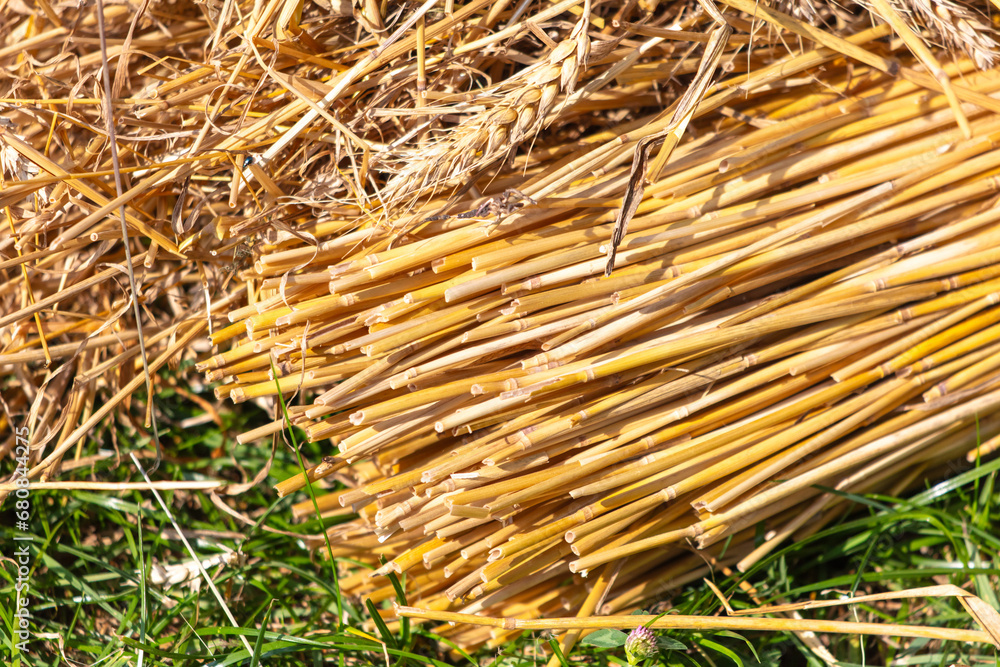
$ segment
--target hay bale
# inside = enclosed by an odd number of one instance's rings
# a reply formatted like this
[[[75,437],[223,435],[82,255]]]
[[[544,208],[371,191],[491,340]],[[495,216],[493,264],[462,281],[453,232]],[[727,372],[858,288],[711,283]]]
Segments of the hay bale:
[[[351,19],[308,4],[301,13],[249,5],[212,19],[186,4],[105,8],[106,45],[95,13],[59,7],[50,30],[9,4],[3,62],[16,76],[4,97],[10,121],[3,129],[5,228],[0,362],[16,379],[3,388],[8,413],[31,414],[33,479],[47,479],[92,429],[112,414],[141,416],[130,397],[165,365],[199,356],[198,370],[233,402],[293,397],[287,415],[311,440],[329,440],[332,454],[309,471],[313,482],[337,473],[351,488],[320,497],[322,509],[353,508],[358,517],[331,529],[332,555],[386,563],[377,573],[409,572],[413,598],[427,608],[528,616],[622,612],[706,573],[704,552],[742,570],[784,541],[816,531],[845,509],[841,498],[816,488],[899,491],[948,462],[986,453],[1000,432],[1000,210],[997,206],[1000,71],[991,66],[991,28],[969,5],[920,16],[954,47],[933,52],[885,1],[872,4],[893,26],[813,4],[807,20],[740,0],[725,0],[726,12],[691,5],[547,3],[525,16],[507,4],[476,0],[450,11],[428,4],[380,16],[368,5]],[[394,595],[385,580],[354,572],[342,581],[345,591],[380,601]],[[462,646],[502,643],[512,631],[459,627],[440,630]],[[240,436],[242,444],[275,435],[288,424],[277,412],[273,423]],[[301,490],[304,477],[279,483],[281,495]],[[755,547],[752,533],[763,521],[770,538]],[[582,576],[601,573],[589,592]]]

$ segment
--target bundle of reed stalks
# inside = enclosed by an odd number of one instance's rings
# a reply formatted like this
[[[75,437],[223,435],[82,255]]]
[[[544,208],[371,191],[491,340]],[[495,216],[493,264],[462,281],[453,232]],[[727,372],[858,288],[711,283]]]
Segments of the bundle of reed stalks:
[[[814,533],[847,509],[840,491],[898,493],[953,461],[985,455],[1000,439],[1000,96],[990,21],[972,5],[935,2],[922,22],[879,0],[868,14],[812,2],[808,16],[740,0],[698,3],[501,2],[429,2],[422,5],[362,3],[352,16],[338,4],[226,3],[218,13],[185,5],[109,6],[102,17],[65,7],[17,22],[13,5],[4,10],[10,38],[0,58],[19,77],[2,100],[15,122],[3,128],[6,212],[1,364],[16,373],[4,391],[7,415],[31,414],[33,477],[47,476],[111,410],[138,424],[127,398],[163,365],[214,347],[197,365],[222,400],[289,401],[287,414],[238,438],[246,445],[294,426],[331,445],[330,456],[276,487],[281,495],[338,480],[318,501],[326,516],[350,516],[312,546],[376,566],[375,575],[406,572],[409,602],[431,609],[524,617],[606,614],[630,610],[721,565],[746,569],[784,541]],[[434,628],[462,647],[503,644],[514,630],[460,626]],[[345,591],[380,602],[395,596],[387,579],[352,569],[340,582]],[[54,86],[84,68],[76,86]],[[137,293],[141,328],[129,316]]]

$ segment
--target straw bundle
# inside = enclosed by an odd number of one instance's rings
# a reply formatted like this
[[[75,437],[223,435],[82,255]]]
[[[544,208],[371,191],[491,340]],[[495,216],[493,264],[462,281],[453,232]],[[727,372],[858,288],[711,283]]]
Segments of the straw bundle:
[[[474,0],[463,6],[394,7],[384,15],[367,2],[353,20],[290,5],[234,3],[210,20],[151,9],[147,19],[108,7],[109,54],[136,53],[117,62],[114,91],[62,100],[38,82],[68,76],[72,61],[57,59],[69,29],[16,25],[33,58],[17,62],[48,77],[18,83],[18,130],[4,129],[6,196],[12,235],[6,236],[2,364],[15,369],[22,392],[7,403],[34,416],[35,476],[47,474],[89,430],[144,382],[133,329],[120,320],[113,335],[97,324],[122,316],[130,290],[109,293],[109,281],[124,275],[115,212],[124,205],[153,371],[192,349],[206,331],[216,351],[197,364],[221,398],[243,401],[293,395],[290,422],[336,448],[308,472],[312,482],[335,476],[350,487],[320,497],[323,512],[358,516],[331,529],[332,553],[408,574],[410,601],[424,607],[527,617],[621,612],[707,572],[705,553],[745,569],[783,541],[813,532],[844,510],[839,497],[816,488],[898,491],[1000,434],[1000,209],[995,205],[1000,183],[1000,70],[992,68],[989,23],[977,13],[932,13],[967,38],[950,55],[898,34],[906,28],[839,13],[838,31],[741,0],[715,5],[557,2],[525,14],[525,4]],[[126,183],[116,192],[99,100],[114,99]],[[386,580],[353,571],[340,584],[377,602],[394,596]],[[437,628],[462,646],[503,643],[509,630]],[[286,428],[282,417],[239,438],[249,444]],[[277,486],[282,495],[302,489],[306,480],[295,476]],[[48,359],[71,359],[57,374],[44,370]],[[93,142],[68,141],[70,121]],[[754,530],[763,521],[769,540],[755,547]],[[94,31],[93,16],[83,16],[73,29]],[[96,409],[101,382],[114,396]],[[198,48],[206,64],[183,65]],[[0,53],[8,64],[27,47]],[[834,25],[831,8],[812,8]]]

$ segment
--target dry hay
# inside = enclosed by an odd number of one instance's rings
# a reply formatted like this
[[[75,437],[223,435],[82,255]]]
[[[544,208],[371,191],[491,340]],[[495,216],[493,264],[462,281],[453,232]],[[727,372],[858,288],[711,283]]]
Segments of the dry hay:
[[[88,461],[81,444],[95,426],[114,417],[144,432],[145,382],[118,213],[125,215],[150,374],[195,358],[221,399],[271,401],[281,385],[294,423],[332,449],[310,472],[313,482],[334,476],[351,488],[319,497],[327,515],[358,514],[330,531],[333,553],[409,574],[410,601],[423,607],[528,617],[623,612],[722,565],[745,569],[784,541],[813,533],[844,511],[842,498],[816,488],[897,493],[954,460],[989,452],[1000,433],[1000,208],[996,207],[1000,170],[1000,77],[986,8],[935,1],[871,8],[888,12],[892,28],[856,8],[799,2],[791,15],[741,0],[724,0],[722,24],[696,3],[533,3],[477,0],[464,4],[362,4],[353,17],[341,3],[154,3],[106,7],[108,83],[103,83],[97,15],[61,4],[36,15],[19,2],[4,5],[4,166],[0,340],[5,422],[31,428],[31,477],[40,481]],[[379,601],[394,597],[385,579],[345,570],[344,590]],[[439,627],[461,646],[499,645],[515,630]],[[109,87],[114,105],[117,170],[102,107]],[[285,422],[275,422],[240,437],[245,444],[280,432]],[[283,494],[305,486],[298,476],[278,485]],[[769,539],[755,548],[754,531],[763,521]]]

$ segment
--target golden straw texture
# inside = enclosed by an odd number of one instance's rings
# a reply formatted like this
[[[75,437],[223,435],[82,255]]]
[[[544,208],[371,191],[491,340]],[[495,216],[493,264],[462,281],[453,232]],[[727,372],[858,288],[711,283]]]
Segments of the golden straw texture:
[[[244,445],[274,436],[288,426],[273,400],[280,391],[289,402],[289,421],[330,450],[308,473],[323,488],[321,511],[344,520],[329,531],[334,555],[370,562],[377,574],[408,572],[409,597],[429,610],[526,617],[615,614],[706,575],[705,559],[745,570],[783,541],[814,533],[847,509],[842,496],[822,490],[899,492],[1000,433],[1000,72],[986,56],[993,33],[977,4],[919,19],[962,43],[913,55],[888,25],[815,2],[810,16],[735,0],[705,8],[692,2],[471,2],[446,10],[436,3],[366,3],[356,18],[314,5],[236,2],[215,18],[154,3],[136,14],[121,4],[106,7],[112,90],[87,84],[101,66],[94,13],[63,6],[43,25],[4,8],[5,124],[0,128],[5,224],[0,235],[0,366],[6,375],[3,419],[31,428],[31,478],[52,478],[112,412],[145,433],[147,405],[137,339],[146,345],[156,384],[214,382],[217,400],[258,402],[274,421],[239,436]],[[463,647],[498,646],[516,629],[443,625],[435,629]],[[346,592],[378,602],[395,597],[387,579],[353,570],[340,581]],[[120,189],[110,155],[104,102],[116,118]],[[129,244],[143,323],[133,321],[125,243]],[[300,491],[307,481],[298,475],[277,484],[279,495]]]

